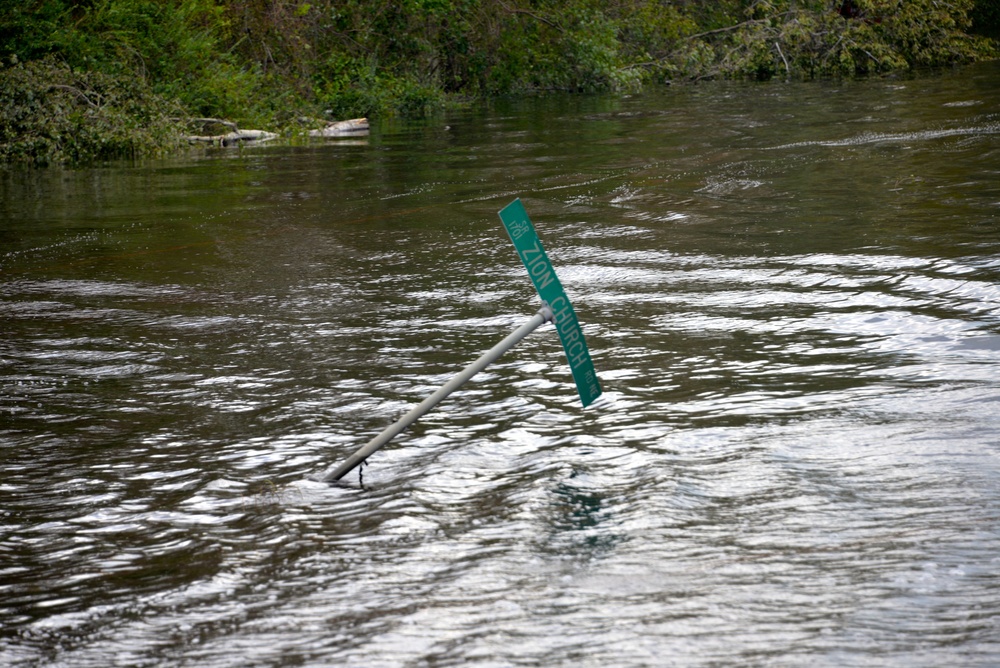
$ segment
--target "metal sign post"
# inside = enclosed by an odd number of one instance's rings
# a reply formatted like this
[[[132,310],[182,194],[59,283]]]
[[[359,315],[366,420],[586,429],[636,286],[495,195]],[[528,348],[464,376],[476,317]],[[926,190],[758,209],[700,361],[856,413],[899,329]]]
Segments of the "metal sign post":
[[[554,322],[572,371],[582,403],[586,407],[602,392],[581,330],[574,311],[561,285],[520,200],[516,200],[500,212],[500,216],[543,302],[542,308],[530,319],[360,449],[340,465],[331,467],[313,479],[325,482],[338,480],[356,467],[475,375],[545,322]]]
[[[495,360],[542,324],[552,320],[552,311],[547,307],[543,307],[530,319],[444,385],[359,450],[341,465],[330,468],[316,479],[323,481],[338,480],[408,427],[442,400]]]

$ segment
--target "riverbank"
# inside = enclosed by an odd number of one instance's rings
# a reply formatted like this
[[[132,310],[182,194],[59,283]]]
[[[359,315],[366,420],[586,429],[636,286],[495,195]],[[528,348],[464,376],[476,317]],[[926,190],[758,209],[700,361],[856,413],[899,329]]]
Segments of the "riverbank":
[[[895,0],[819,1],[722,0],[666,4],[653,0],[509,2],[462,0],[268,2],[188,0],[96,0],[87,6],[62,0],[47,0],[28,9],[15,6],[0,7],[0,162],[10,164],[86,163],[93,160],[169,152],[183,146],[187,118],[212,117],[289,136],[302,132],[300,117],[334,120],[362,117],[429,115],[451,106],[494,97],[561,91],[585,92],[636,91],[644,87],[721,78],[792,79],[870,76],[919,68],[947,66],[997,57],[998,11],[983,0],[913,0],[899,6]]]

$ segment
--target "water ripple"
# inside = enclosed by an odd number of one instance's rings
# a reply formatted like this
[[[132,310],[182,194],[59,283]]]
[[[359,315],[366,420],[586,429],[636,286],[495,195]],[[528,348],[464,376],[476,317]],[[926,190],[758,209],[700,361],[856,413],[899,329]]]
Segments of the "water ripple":
[[[71,222],[63,205],[0,203],[4,237],[13,239],[0,285],[0,663],[7,665],[656,665],[669,660],[684,665],[992,665],[997,651],[998,587],[998,355],[1000,348],[1000,251],[994,231],[996,126],[978,114],[995,96],[995,80],[950,76],[889,81],[672,87],[668,94],[534,103],[537,113],[461,112],[445,129],[426,124],[391,131],[360,148],[299,147],[167,165],[61,172],[49,186],[88,214]],[[342,460],[534,313],[538,299],[495,217],[512,196],[522,196],[578,313],[606,394],[582,410],[554,327],[547,324],[335,485],[308,478]],[[0,186],[35,203],[35,191],[3,173]]]

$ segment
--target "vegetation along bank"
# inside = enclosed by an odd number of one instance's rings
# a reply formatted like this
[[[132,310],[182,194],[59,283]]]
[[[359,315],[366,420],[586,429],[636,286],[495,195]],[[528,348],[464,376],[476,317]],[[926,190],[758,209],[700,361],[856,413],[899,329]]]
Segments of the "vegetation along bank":
[[[596,92],[633,91],[649,85],[716,78],[768,79],[866,76],[921,67],[938,67],[998,57],[1000,3],[991,0],[311,0],[0,0],[0,162],[9,166],[88,162],[101,159],[160,154],[182,146],[191,118],[222,118],[244,127],[262,127],[289,135],[301,134],[312,121],[395,114],[414,117],[475,99],[553,91]]]

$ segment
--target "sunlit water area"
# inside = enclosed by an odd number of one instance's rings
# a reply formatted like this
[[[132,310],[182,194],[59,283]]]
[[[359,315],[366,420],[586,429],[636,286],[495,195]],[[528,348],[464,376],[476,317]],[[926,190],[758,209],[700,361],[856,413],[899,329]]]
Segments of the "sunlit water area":
[[[0,173],[0,665],[18,666],[996,666],[1000,660],[1000,64],[864,81],[725,83],[674,86],[629,96],[510,100],[421,122],[380,122],[367,139],[201,152],[157,162]],[[337,484],[310,479],[345,458],[536,312],[540,303],[496,213],[516,197],[525,203],[581,321],[605,395],[583,410],[553,325],[545,325]]]

